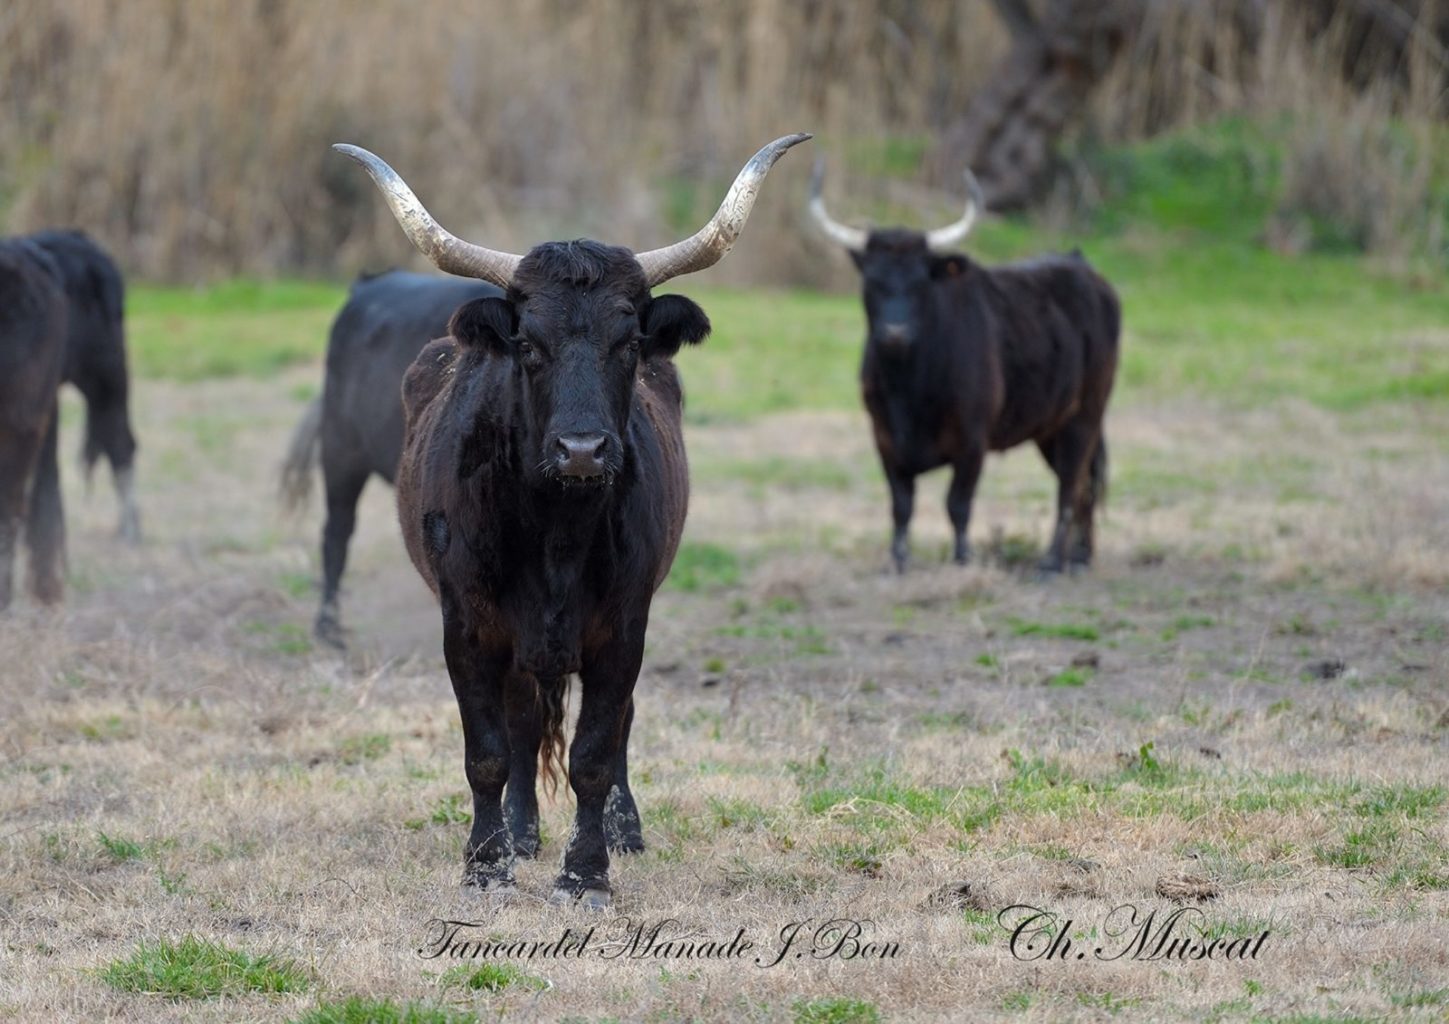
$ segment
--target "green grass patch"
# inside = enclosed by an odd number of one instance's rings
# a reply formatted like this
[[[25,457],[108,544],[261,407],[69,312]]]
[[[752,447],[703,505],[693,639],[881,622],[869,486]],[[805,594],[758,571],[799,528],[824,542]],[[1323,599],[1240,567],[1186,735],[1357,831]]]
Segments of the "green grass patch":
[[[876,1006],[868,1002],[847,997],[833,997],[797,1001],[793,1006],[793,1024],[880,1024],[882,1017]]]
[[[164,996],[171,999],[203,999],[248,993],[293,993],[303,991],[309,984],[309,977],[295,962],[268,955],[254,955],[194,936],[188,936],[178,941],[141,942],[129,958],[113,961],[101,970],[100,976],[104,982],[121,991]]]
[[[422,830],[429,825],[446,826],[468,823],[471,819],[471,799],[467,794],[447,794],[437,801],[430,812],[424,817],[405,819],[404,826],[411,830]]]
[[[1091,669],[1079,667],[1069,667],[1049,677],[1046,681],[1047,687],[1069,688],[1082,687],[1090,680],[1093,674]]]
[[[1099,640],[1099,630],[1092,625],[1065,623],[1046,623],[1010,618],[1007,623],[1015,636],[1040,636],[1091,641]]]
[[[737,585],[741,577],[741,562],[731,550],[715,544],[703,542],[685,542],[680,547],[665,585],[674,589],[691,593],[723,589]]]
[[[439,984],[445,987],[492,993],[513,989],[529,991],[541,991],[549,987],[547,981],[511,963],[487,963],[476,968],[469,965],[458,965],[447,970],[439,978]]]
[[[477,1024],[478,1018],[475,1014],[417,1003],[399,1004],[390,1000],[381,1000],[354,996],[342,1000],[326,1002],[291,1020],[288,1024]]]
[[[338,759],[344,764],[353,765],[368,761],[376,760],[386,755],[391,750],[391,739],[388,735],[380,733],[370,733],[345,738],[339,744],[337,750]]]
[[[346,297],[344,285],[298,281],[259,282],[241,280],[200,288],[136,286],[129,289],[126,314],[129,355],[136,375],[190,381],[206,378],[239,376],[266,377],[294,364],[320,362],[325,351],[329,326]]]
[[[142,858],[147,853],[147,846],[139,842],[121,837],[110,836],[103,832],[97,832],[97,840],[103,851],[117,862],[123,862]]]

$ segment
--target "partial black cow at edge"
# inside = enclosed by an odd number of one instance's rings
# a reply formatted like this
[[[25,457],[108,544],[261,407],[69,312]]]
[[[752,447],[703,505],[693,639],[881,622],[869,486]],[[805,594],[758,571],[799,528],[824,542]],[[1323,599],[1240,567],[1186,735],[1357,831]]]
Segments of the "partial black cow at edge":
[[[680,295],[652,296],[652,289],[673,277],[705,269],[723,257],[742,229],[766,174],[784,152],[810,136],[795,134],[764,147],[744,166],[715,216],[696,235],[664,248],[640,253],[591,241],[545,243],[520,256],[461,241],[437,224],[393,170],[365,149],[338,147],[368,170],[413,243],[441,269],[505,287],[505,297],[474,300],[455,313],[450,337],[427,345],[405,377],[406,439],[398,476],[399,520],[410,557],[440,602],[446,661],[463,722],[466,776],[473,794],[473,822],[465,853],[465,881],[486,890],[512,890],[515,855],[537,855],[539,842],[535,773],[541,759],[551,780],[563,745],[563,700],[569,674],[578,673],[583,696],[567,769],[577,808],[553,896],[597,908],[610,905],[609,852],[643,849],[640,817],[628,785],[627,748],[652,596],[669,571],[683,530],[689,488],[682,433],[682,388],[672,358],[682,345],[702,341],[710,329],[704,310]]]
[[[41,603],[53,603],[62,597],[65,534],[58,462],[58,388],[69,380],[86,399],[87,416],[82,458],[88,474],[102,454],[110,461],[121,507],[119,533],[124,540],[140,541],[140,519],[135,496],[134,460],[137,447],[129,420],[129,386],[124,333],[124,284],[114,262],[94,241],[80,231],[45,231],[0,242],[4,254],[3,281],[0,285],[0,563],[0,609],[11,602],[14,547],[22,522],[30,553],[30,590]]]
[[[8,607],[12,598],[15,549],[23,528],[29,555],[29,588],[38,601],[51,604],[61,598],[65,538],[57,453],[59,417],[57,397],[66,357],[67,305],[58,270],[46,250],[26,239],[0,240],[0,611]]]
[[[307,501],[319,453],[325,491],[326,510],[321,543],[324,588],[313,631],[320,640],[340,648],[345,636],[340,617],[340,586],[362,491],[373,474],[392,485],[402,452],[404,432],[401,386],[404,374],[427,341],[447,335],[449,322],[456,309],[473,299],[503,295],[501,289],[484,282],[394,270],[358,278],[330,328],[322,394],[311,402],[294,432],[282,472],[281,488],[284,505],[294,511]]]
[[[129,416],[129,382],[124,327],[124,284],[120,272],[108,254],[84,232],[72,230],[48,230],[25,236],[52,256],[68,306],[68,326],[63,378],[82,393],[87,411],[82,460],[88,474],[103,454],[110,462],[120,509],[118,536],[135,544],[141,540],[140,517],[135,494],[135,458],[137,447]]]
[[[916,476],[945,464],[954,470],[945,505],[954,528],[954,560],[963,565],[970,559],[967,534],[972,502],[986,454],[1034,440],[1059,481],[1056,525],[1040,570],[1051,573],[1089,565],[1093,554],[1095,509],[1107,485],[1107,451],[1103,422],[1118,363],[1121,310],[1115,290],[1076,252],[988,268],[951,249],[967,236],[983,204],[973,175],[966,173],[970,196],[964,216],[952,225],[926,232],[895,228],[868,231],[838,223],[826,211],[822,196],[823,164],[817,162],[811,185],[809,211],[828,237],[846,248],[861,272],[868,330],[861,370],[862,391],[891,498],[894,532],[891,552],[898,571],[906,570]]]

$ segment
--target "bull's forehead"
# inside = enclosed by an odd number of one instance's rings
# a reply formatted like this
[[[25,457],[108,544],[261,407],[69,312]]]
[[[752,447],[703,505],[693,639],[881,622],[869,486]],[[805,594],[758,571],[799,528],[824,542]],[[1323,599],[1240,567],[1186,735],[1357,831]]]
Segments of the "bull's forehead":
[[[648,293],[644,271],[632,252],[625,248],[587,240],[577,240],[569,242],[550,242],[537,246],[524,257],[513,276],[512,289],[521,299],[543,292],[556,296],[572,293],[581,294],[608,292],[635,298]]]
[[[523,297],[519,311],[527,323],[550,332],[579,336],[588,336],[621,320],[637,316],[638,302],[627,287],[615,282],[606,281],[590,286],[562,282],[547,284]]]
[[[868,237],[865,251],[867,256],[876,255],[887,257],[925,256],[929,251],[926,236],[923,232],[900,228],[873,230]]]

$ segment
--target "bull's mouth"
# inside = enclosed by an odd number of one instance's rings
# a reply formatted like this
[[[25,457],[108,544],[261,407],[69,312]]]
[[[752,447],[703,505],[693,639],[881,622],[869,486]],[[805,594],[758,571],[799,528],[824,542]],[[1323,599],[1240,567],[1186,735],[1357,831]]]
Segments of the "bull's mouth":
[[[617,469],[611,466],[606,466],[591,472],[565,472],[554,465],[545,465],[542,470],[545,478],[558,486],[561,490],[582,492],[606,489],[613,484],[618,474]]]

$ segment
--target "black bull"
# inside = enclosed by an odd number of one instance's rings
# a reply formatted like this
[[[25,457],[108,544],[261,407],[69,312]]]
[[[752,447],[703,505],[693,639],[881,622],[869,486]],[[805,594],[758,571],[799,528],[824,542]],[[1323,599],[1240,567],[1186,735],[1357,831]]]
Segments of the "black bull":
[[[57,455],[58,415],[57,399],[66,353],[67,308],[59,270],[47,252],[30,240],[0,240],[0,611],[10,604],[15,547],[23,527],[29,554],[29,589],[38,600],[48,603],[61,598],[64,533]]]
[[[398,476],[398,514],[409,556],[440,602],[446,661],[462,718],[466,775],[473,794],[473,823],[465,854],[466,881],[486,889],[512,889],[515,854],[538,852],[534,772],[541,756],[551,778],[563,744],[562,697],[569,674],[578,673],[582,689],[580,715],[568,758],[568,778],[578,806],[553,895],[597,907],[609,904],[609,850],[642,849],[643,839],[627,776],[627,747],[652,595],[668,573],[684,525],[688,484],[682,433],[682,391],[672,360],[679,347],[705,338],[709,320],[692,300],[651,291],[673,277],[707,268],[724,256],[743,227],[767,172],[786,150],[810,136],[797,134],[765,146],[740,172],[715,217],[695,234],[670,246],[639,253],[590,241],[547,243],[521,256],[462,241],[437,224],[393,170],[367,151],[340,147],[368,170],[410,238],[440,269],[504,286],[505,297],[473,300],[454,314],[449,337],[426,346],[403,380],[406,435]]]
[[[392,485],[403,448],[404,431],[401,385],[404,374],[427,341],[447,335],[450,318],[459,307],[473,299],[502,295],[502,289],[484,282],[397,271],[359,278],[330,328],[322,394],[311,403],[295,431],[283,469],[282,492],[285,504],[295,509],[307,499],[319,451],[325,490],[326,512],[321,541],[323,585],[314,631],[319,639],[339,647],[343,645],[339,592],[361,493],[373,474]]]
[[[831,221],[819,196],[821,169],[817,167],[810,208],[826,232],[849,250],[862,275],[868,330],[861,372],[862,391],[891,498],[894,531],[892,554],[898,570],[906,567],[916,476],[945,464],[954,470],[946,502],[955,537],[954,559],[963,564],[970,558],[967,534],[972,502],[986,453],[1034,441],[1058,479],[1057,524],[1040,568],[1047,573],[1090,564],[1094,545],[1094,511],[1107,483],[1107,449],[1102,424],[1118,363],[1121,310],[1114,289],[1077,253],[988,268],[961,254],[936,251],[966,236],[980,206],[976,187],[964,218],[951,227],[925,233],[896,228],[866,232]]]

